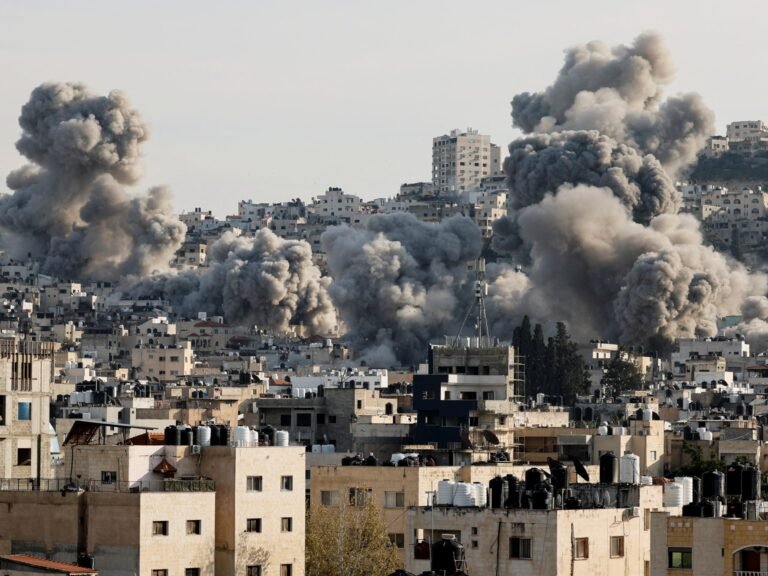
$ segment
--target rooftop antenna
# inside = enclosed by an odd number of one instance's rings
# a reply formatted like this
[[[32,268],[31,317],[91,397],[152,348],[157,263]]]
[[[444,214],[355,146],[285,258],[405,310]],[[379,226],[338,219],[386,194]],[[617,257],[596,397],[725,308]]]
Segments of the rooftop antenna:
[[[490,334],[489,330],[486,310],[485,299],[488,293],[488,285],[486,279],[485,270],[485,258],[479,258],[476,262],[476,277],[474,289],[474,299],[467,312],[464,318],[454,341],[454,346],[458,347],[463,329],[471,313],[476,310],[476,320],[475,325],[477,341],[479,346],[486,341],[490,344]]]

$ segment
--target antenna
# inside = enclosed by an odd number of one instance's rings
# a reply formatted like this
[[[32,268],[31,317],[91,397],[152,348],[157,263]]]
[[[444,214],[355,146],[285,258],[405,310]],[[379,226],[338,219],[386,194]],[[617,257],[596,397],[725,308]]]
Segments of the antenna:
[[[488,293],[488,287],[485,272],[485,258],[479,258],[476,262],[476,278],[474,290],[474,300],[468,309],[454,342],[454,346],[458,346],[463,329],[472,311],[476,308],[476,319],[475,328],[478,345],[482,345],[486,340],[490,346],[491,340],[486,311],[485,298]]]

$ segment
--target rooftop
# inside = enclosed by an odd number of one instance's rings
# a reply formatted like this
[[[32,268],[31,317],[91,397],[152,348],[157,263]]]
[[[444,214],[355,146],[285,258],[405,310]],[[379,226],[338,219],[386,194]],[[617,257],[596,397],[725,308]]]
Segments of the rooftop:
[[[74,576],[98,574],[97,570],[66,563],[49,560],[23,554],[14,554],[10,555],[0,556],[0,560],[30,567],[40,568],[49,571],[57,572]]]

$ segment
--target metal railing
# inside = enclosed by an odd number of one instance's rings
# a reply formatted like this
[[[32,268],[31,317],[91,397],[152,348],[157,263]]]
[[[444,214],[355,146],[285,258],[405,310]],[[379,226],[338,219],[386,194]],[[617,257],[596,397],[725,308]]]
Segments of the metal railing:
[[[208,478],[188,478],[152,480],[146,480],[130,482],[121,481],[103,482],[95,480],[44,479],[0,479],[0,491],[30,491],[53,492],[99,492],[122,493],[161,492],[215,492],[215,481]]]
[[[747,571],[735,570],[734,572],[734,576],[768,576],[768,571]]]

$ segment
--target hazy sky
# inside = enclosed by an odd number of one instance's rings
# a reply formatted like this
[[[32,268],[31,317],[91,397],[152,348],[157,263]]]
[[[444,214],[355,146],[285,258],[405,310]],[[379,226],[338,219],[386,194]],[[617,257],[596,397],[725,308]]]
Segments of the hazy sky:
[[[456,128],[474,127],[503,145],[513,138],[509,101],[516,92],[541,89],[554,79],[566,47],[598,38],[609,43],[627,43],[645,29],[663,32],[679,71],[670,91],[699,91],[716,114],[719,129],[736,119],[768,119],[765,28],[768,5],[762,1],[517,1],[389,0],[376,2],[307,0],[303,1],[68,1],[0,0],[0,172],[4,175],[24,162],[13,146],[19,134],[17,117],[32,88],[45,81],[82,81],[99,93],[121,88],[153,128],[144,150],[146,174],[141,189],[162,183],[171,186],[179,212],[201,206],[220,216],[237,211],[237,200],[274,201],[296,197],[307,199],[334,185],[365,198],[392,196],[401,183],[430,179],[432,137]]]

